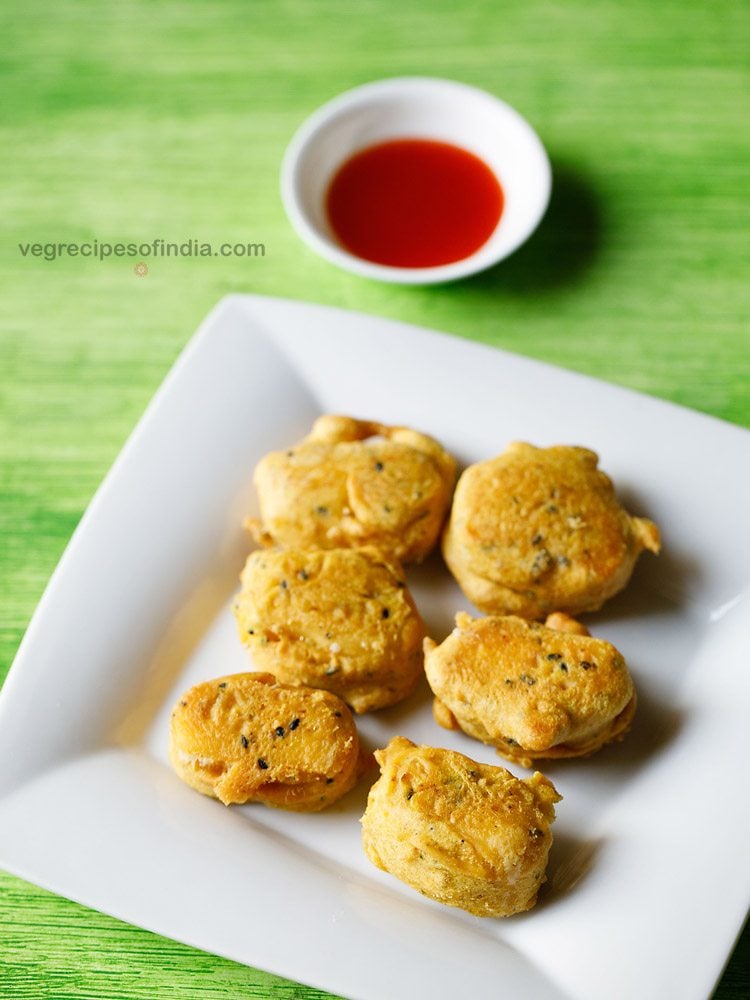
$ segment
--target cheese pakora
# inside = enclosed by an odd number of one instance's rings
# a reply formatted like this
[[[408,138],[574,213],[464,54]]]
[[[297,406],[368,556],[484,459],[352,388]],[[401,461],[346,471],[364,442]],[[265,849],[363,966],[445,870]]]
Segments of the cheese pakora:
[[[538,448],[526,443],[514,443],[500,456],[468,467],[459,479],[442,544],[444,558],[466,596],[484,613],[513,614],[536,620],[555,610],[572,614],[595,610],[627,585],[639,554],[645,549],[657,554],[661,548],[659,530],[650,519],[630,516],[619,503],[610,478],[598,468],[598,455],[585,448],[569,446]]]
[[[358,713],[390,706],[408,696],[422,676],[422,640],[426,632],[398,562],[371,546],[348,549],[316,550],[294,548],[281,551],[258,550],[250,555],[241,576],[242,587],[233,605],[240,635],[257,668],[271,670],[282,682],[332,690]]]
[[[195,685],[180,698],[171,716],[169,757],[176,772],[190,787],[227,805],[254,802],[288,810],[314,812],[329,806],[352,788],[366,764],[353,717],[345,704],[330,692],[280,684],[271,673],[243,673],[221,677]]]
[[[371,789],[362,823],[363,846],[368,857],[377,866],[432,899],[482,917],[506,917],[532,908],[545,877],[555,815],[554,804],[561,798],[550,781],[537,772],[529,779],[519,780],[503,767],[481,764],[458,752],[416,745],[400,735],[374,754],[381,767],[381,776]]]
[[[528,767],[536,760],[587,756],[609,742],[623,738],[632,723],[636,707],[636,690],[625,660],[613,644],[591,636],[581,624],[561,614],[551,615],[546,626],[514,616],[493,616],[475,619],[462,612],[456,616],[456,629],[439,645],[425,639],[425,673],[435,697],[433,710],[436,721],[448,729],[460,729],[468,735],[494,747],[503,757]]]
[[[260,505],[260,519],[247,519],[246,524],[259,544],[265,547],[339,548],[372,544],[403,562],[420,562],[435,547],[447,512],[456,476],[456,463],[437,441],[414,430],[343,416],[325,415],[316,420],[309,435],[290,448],[265,455],[253,474]]]

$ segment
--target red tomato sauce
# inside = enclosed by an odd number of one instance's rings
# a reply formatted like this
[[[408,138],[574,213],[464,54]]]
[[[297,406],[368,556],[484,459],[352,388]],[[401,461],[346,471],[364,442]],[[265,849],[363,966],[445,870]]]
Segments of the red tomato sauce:
[[[503,191],[496,176],[483,160],[464,149],[448,143],[419,139],[398,139],[377,144],[361,150],[344,163],[333,177],[327,193],[326,208],[331,227],[343,246],[359,258],[385,265],[410,268],[432,267],[452,263],[470,256],[485,243],[495,229],[503,210]]]

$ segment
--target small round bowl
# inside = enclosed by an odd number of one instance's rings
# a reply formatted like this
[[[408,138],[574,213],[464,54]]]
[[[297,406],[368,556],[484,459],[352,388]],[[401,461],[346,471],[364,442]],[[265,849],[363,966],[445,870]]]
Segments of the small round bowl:
[[[533,129],[512,107],[485,91],[454,81],[422,77],[404,77],[372,82],[339,95],[314,112],[298,129],[285,152],[281,172],[281,197],[293,228],[308,246],[329,261],[355,274],[389,282],[408,284],[428,284],[454,280],[484,270],[508,256],[530,236],[546,211],[551,189],[551,169],[545,149]],[[499,222],[487,241],[469,256],[448,264],[431,267],[396,267],[371,262],[353,254],[338,242],[326,215],[326,197],[329,185],[338,168],[359,150],[378,143],[399,138],[430,139],[455,144],[477,155],[494,171],[503,189],[504,205]]]

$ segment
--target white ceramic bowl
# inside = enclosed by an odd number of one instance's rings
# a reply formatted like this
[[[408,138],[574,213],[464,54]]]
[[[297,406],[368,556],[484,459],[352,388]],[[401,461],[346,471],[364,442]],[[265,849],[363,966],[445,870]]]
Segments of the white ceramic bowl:
[[[281,198],[293,227],[308,246],[333,263],[359,275],[396,283],[425,284],[454,280],[488,268],[509,255],[529,237],[545,213],[551,190],[551,169],[545,149],[533,129],[512,107],[485,91],[454,81],[423,77],[403,77],[372,82],[339,95],[314,112],[295,133],[284,155],[281,173]],[[470,256],[446,265],[419,268],[387,266],[362,259],[340,245],[332,230],[324,207],[328,186],[337,169],[356,152],[373,144],[397,138],[433,139],[459,145],[481,158],[495,172],[504,192],[504,206],[499,222],[489,239]]]

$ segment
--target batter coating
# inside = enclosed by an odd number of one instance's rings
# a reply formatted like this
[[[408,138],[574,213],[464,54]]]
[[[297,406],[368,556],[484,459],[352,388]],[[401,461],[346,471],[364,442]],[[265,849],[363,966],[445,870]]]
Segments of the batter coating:
[[[500,456],[468,467],[459,479],[442,547],[446,562],[467,597],[483,612],[539,618],[554,610],[576,613],[595,610],[627,584],[640,551],[660,552],[659,528],[649,519],[630,516],[618,503],[611,480],[597,468],[598,455],[584,448],[561,445],[543,449],[524,443],[514,443]]]
[[[363,846],[368,857],[376,865],[432,899],[483,917],[508,916],[531,908],[543,883],[552,839],[550,826],[555,817],[554,803],[561,799],[551,782],[539,773],[521,781],[502,767],[480,764],[458,752],[416,745],[400,735],[374,754],[381,767],[381,776],[370,791],[362,824]]]
[[[332,691],[359,713],[393,704],[408,696],[422,676],[422,642],[425,628],[406,585],[401,565],[371,546],[352,549],[257,551],[250,555],[241,576],[242,587],[234,606],[241,639],[258,667],[271,670],[281,681],[291,684],[303,684]]]
[[[281,684],[270,673],[244,673],[221,677],[195,685],[180,698],[171,716],[169,757],[176,772],[191,787],[226,804],[256,802],[288,810],[314,812],[329,806],[352,788],[362,770],[364,761],[354,720],[346,705],[331,693]]]
[[[622,738],[631,725],[636,705],[635,688],[623,656],[608,642],[592,637],[581,624],[559,613],[549,617],[546,626],[514,616],[473,619],[463,612],[456,615],[456,628],[439,646],[425,638],[425,673],[435,696],[433,710],[436,721],[447,729],[459,728],[472,737],[496,747],[500,755],[530,768],[536,759],[588,756],[605,744]]]
[[[309,436],[289,449],[268,454],[257,464],[254,479],[259,498],[261,518],[245,522],[260,545],[268,547],[336,548],[373,544],[403,562],[420,562],[436,544],[449,504],[456,474],[455,461],[434,439],[410,429],[328,414],[317,419]]]

